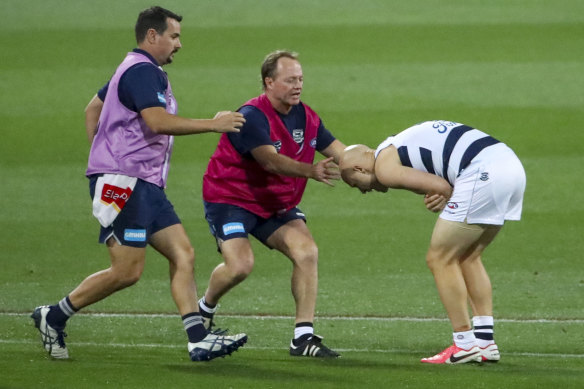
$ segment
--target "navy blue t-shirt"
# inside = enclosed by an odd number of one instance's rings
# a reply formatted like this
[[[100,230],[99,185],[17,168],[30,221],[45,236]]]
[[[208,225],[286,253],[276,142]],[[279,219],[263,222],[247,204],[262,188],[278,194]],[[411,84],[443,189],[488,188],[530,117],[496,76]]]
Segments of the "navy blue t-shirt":
[[[166,108],[165,92],[168,86],[168,81],[163,72],[147,63],[139,63],[129,68],[122,76],[118,86],[118,97],[121,103],[129,109],[135,112],[139,112],[143,109],[158,106]],[[109,86],[109,82],[97,92],[97,96],[104,102]],[[151,60],[154,65],[158,66],[156,61],[148,52],[138,49],[132,51],[146,55]]]
[[[270,129],[268,119],[261,110],[253,106],[244,106],[237,111],[244,115],[246,121],[239,133],[228,133],[228,137],[231,143],[238,152],[245,157],[251,158],[251,150],[259,146],[266,145],[273,145],[270,135]],[[303,105],[301,103],[292,107],[291,111],[286,115],[278,113],[289,132],[295,141],[299,144],[304,143],[304,131],[306,127],[306,113]],[[320,152],[328,147],[336,139],[324,126],[321,119],[317,133],[316,146],[316,150]]]

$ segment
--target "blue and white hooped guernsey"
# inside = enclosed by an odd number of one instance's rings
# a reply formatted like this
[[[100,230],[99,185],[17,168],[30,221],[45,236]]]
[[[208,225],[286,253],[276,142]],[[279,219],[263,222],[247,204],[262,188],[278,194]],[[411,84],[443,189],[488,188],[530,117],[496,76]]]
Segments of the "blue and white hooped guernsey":
[[[379,145],[375,153],[376,158],[380,151],[393,144],[397,149],[402,165],[410,167],[425,172],[443,177],[453,185],[457,176],[469,165],[473,158],[485,148],[500,142],[486,133],[463,124],[450,121],[436,120],[417,124],[393,136],[389,137]]]

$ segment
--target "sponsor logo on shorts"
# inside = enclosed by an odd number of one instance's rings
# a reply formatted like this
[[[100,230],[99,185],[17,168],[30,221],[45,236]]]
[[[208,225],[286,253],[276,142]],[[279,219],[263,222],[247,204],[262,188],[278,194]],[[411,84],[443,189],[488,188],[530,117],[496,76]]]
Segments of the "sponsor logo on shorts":
[[[162,103],[165,103],[166,105],[166,98],[164,94],[160,92],[158,92],[157,95],[158,100]]]
[[[489,173],[487,172],[483,172],[482,174],[481,172],[480,180],[483,181],[487,181],[489,178]]]
[[[146,241],[146,230],[144,229],[125,229],[124,232],[124,240],[127,241],[143,242]]]
[[[453,209],[453,210],[458,208],[458,204],[455,202],[449,202],[448,201],[447,206],[449,209]]]
[[[229,235],[235,233],[244,233],[245,231],[243,224],[239,222],[235,222],[233,223],[228,223],[222,226],[224,236],[225,235]]]

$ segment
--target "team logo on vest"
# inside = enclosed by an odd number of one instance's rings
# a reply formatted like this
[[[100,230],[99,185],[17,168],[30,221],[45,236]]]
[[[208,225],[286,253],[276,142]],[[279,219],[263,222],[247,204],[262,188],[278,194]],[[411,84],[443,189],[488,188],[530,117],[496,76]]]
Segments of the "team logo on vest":
[[[310,147],[314,148],[315,150],[317,143],[317,142],[316,138],[313,138],[310,142]]]
[[[292,136],[294,141],[298,144],[299,144],[303,143],[304,139],[304,129],[294,129],[292,132]]]
[[[487,172],[483,172],[482,174],[481,172],[480,180],[483,181],[487,181],[489,178],[489,173]]]
[[[282,142],[280,140],[276,140],[278,141],[273,142],[273,144],[277,151],[279,153],[282,146]]]

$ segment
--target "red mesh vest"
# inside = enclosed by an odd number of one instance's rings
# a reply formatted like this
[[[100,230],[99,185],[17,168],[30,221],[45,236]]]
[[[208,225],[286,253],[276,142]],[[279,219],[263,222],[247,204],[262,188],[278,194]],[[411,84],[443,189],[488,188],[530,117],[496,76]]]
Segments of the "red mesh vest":
[[[298,205],[301,200],[307,182],[306,178],[284,176],[270,173],[262,168],[255,160],[244,158],[237,152],[230,142],[226,134],[222,134],[217,147],[209,162],[207,169],[203,177],[203,199],[208,202],[223,203],[236,205],[264,218],[268,218],[277,213],[291,209]],[[304,134],[304,142],[300,145],[295,142],[265,94],[263,94],[246,102],[243,106],[250,105],[256,107],[262,111],[267,118],[270,129],[270,137],[273,142],[280,141],[281,145],[279,153],[300,162],[312,164],[314,160],[317,131],[320,124],[320,120],[317,114],[305,104],[306,122]]]

